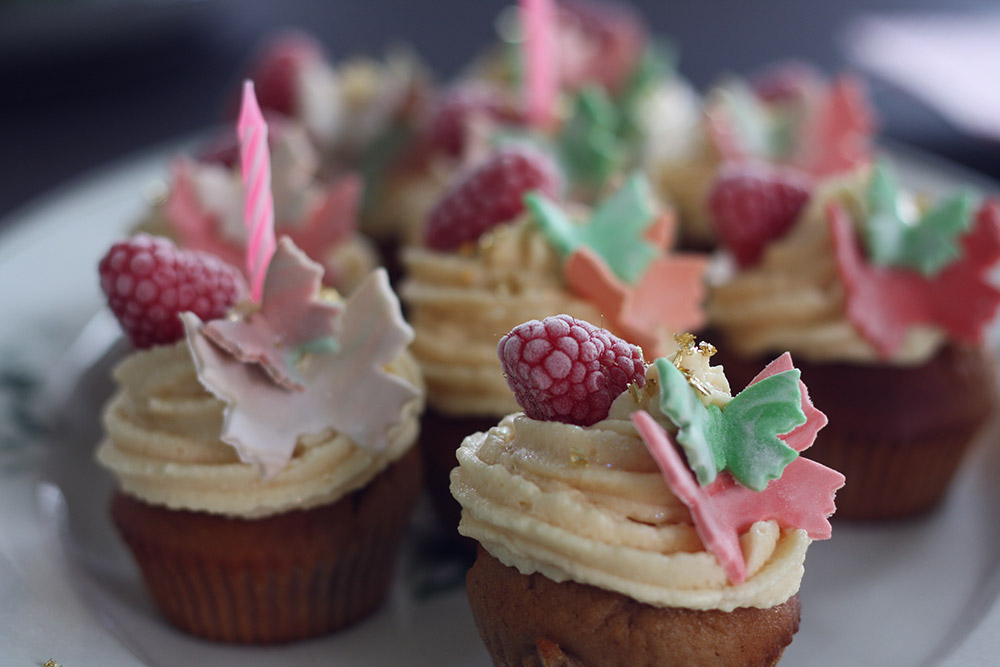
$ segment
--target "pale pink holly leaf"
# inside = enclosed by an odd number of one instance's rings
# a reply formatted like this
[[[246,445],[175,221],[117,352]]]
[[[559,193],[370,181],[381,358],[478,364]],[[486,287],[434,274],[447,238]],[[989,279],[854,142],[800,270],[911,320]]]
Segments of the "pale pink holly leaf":
[[[235,448],[241,461],[258,465],[267,477],[274,475],[290,460],[299,436],[334,431],[347,435],[358,446],[378,453],[388,446],[388,429],[401,420],[404,406],[419,396],[419,390],[404,379],[385,370],[386,364],[398,358],[412,339],[412,330],[404,320],[383,268],[371,273],[347,300],[337,321],[337,351],[307,354],[297,363],[302,389],[292,390],[272,381],[259,364],[242,362],[204,336],[202,322],[190,312],[181,315],[200,382],[214,395],[226,403],[221,439]]]
[[[283,387],[302,390],[302,381],[295,364],[308,352],[323,352],[335,350],[337,346],[336,331],[341,305],[319,298],[323,268],[311,260],[286,237],[282,237],[268,267],[260,307],[241,319],[221,319],[208,322],[203,329],[204,335],[242,362],[260,364],[272,379]]]
[[[324,284],[335,286],[338,282],[339,270],[331,261],[332,250],[352,236],[356,229],[362,186],[360,176],[349,173],[326,185],[316,193],[304,220],[276,219],[276,232],[287,236],[312,259],[324,265]],[[166,203],[167,222],[175,233],[180,247],[210,252],[242,270],[246,270],[243,245],[223,236],[218,219],[200,202],[194,180],[194,166],[188,158],[180,158],[174,163],[172,184]]]
[[[906,330],[915,325],[927,324],[941,328],[956,340],[976,344],[982,342],[986,326],[993,318],[1000,303],[1000,291],[990,283],[988,272],[1000,259],[1000,203],[988,199],[979,209],[972,227],[960,240],[962,252],[960,257],[933,276],[928,277],[914,270],[872,265],[862,255],[849,214],[839,204],[831,203],[825,210],[834,250],[838,274],[844,287],[847,316],[863,337],[871,343],[883,358],[891,357],[903,340]]]

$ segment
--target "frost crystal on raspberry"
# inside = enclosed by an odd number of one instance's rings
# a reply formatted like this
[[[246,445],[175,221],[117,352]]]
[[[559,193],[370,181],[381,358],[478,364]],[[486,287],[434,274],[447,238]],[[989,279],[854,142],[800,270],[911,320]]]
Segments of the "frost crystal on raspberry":
[[[166,239],[142,235],[114,244],[99,264],[100,285],[107,298],[109,306],[135,347],[143,348],[174,343],[184,337],[184,330],[178,314],[185,311],[195,312],[203,321],[223,317],[231,306],[246,293],[246,285],[243,276],[236,268],[207,253],[181,250]]]
[[[645,380],[645,365],[640,349],[589,323],[566,315],[557,315],[540,321],[533,320],[518,326],[499,341],[498,354],[509,386],[527,416],[538,420],[563,422],[587,426],[606,418],[613,400],[633,382],[641,387]]]

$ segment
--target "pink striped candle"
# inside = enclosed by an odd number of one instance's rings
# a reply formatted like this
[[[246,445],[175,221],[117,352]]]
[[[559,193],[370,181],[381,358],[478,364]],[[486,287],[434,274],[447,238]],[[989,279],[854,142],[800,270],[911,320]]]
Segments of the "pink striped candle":
[[[522,40],[523,93],[526,113],[529,123],[538,128],[546,128],[551,121],[556,100],[558,83],[555,59],[555,12],[553,0],[520,0],[520,14],[523,33]]]
[[[271,172],[268,142],[268,128],[256,99],[253,82],[248,80],[244,82],[242,103],[237,128],[241,159],[242,178],[245,190],[244,219],[247,230],[246,263],[252,298],[255,303],[260,303],[267,268],[275,249],[274,206],[271,188]]]

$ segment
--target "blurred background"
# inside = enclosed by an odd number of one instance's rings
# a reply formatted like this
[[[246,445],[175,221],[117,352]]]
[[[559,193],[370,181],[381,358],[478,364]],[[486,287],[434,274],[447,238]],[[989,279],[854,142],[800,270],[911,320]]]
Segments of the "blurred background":
[[[0,221],[31,200],[106,163],[217,124],[257,44],[270,32],[285,25],[303,28],[318,36],[335,59],[358,52],[379,53],[398,43],[412,46],[443,80],[453,74],[494,36],[494,19],[509,2],[491,0],[0,0]],[[670,37],[680,51],[680,71],[701,90],[726,72],[745,74],[776,60],[794,57],[810,60],[828,73],[849,67],[862,71],[880,115],[883,137],[931,152],[1000,180],[1000,2],[979,0],[698,0],[631,0],[656,32]]]

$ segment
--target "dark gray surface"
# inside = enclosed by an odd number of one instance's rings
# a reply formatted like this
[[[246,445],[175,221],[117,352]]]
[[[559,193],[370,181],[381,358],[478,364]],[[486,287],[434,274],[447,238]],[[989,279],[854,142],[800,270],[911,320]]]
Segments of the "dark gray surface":
[[[103,163],[216,123],[255,46],[264,35],[279,26],[298,26],[317,34],[335,57],[377,51],[399,41],[411,44],[442,77],[453,73],[493,36],[493,18],[506,3],[499,0],[387,0],[351,1],[267,0],[105,1],[90,9],[87,2],[11,3],[0,0],[0,220],[39,195]],[[773,60],[795,56],[810,59],[829,72],[845,65],[837,39],[852,17],[862,12],[895,12],[919,9],[954,11],[987,7],[1000,8],[1000,3],[968,0],[778,0],[700,0],[696,1],[634,0],[655,31],[672,37],[681,50],[681,71],[700,87],[727,71],[746,73]],[[903,93],[873,79],[871,88],[886,136],[932,152],[1000,178],[1000,147],[958,133],[931,111]]]

